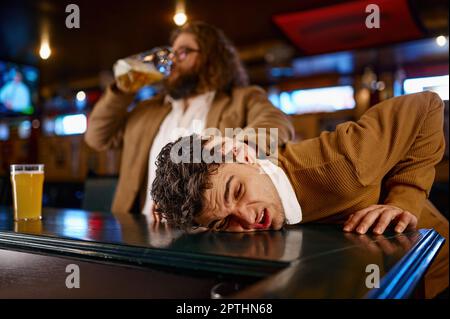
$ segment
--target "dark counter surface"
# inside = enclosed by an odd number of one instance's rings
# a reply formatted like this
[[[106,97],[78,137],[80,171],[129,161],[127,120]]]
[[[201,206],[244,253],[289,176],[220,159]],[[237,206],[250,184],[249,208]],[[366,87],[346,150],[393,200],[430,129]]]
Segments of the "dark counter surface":
[[[401,234],[388,231],[382,236],[349,234],[343,232],[340,225],[313,224],[289,226],[280,231],[272,231],[249,233],[224,233],[198,232],[189,234],[169,228],[164,224],[156,224],[147,221],[146,217],[129,215],[117,216],[107,213],[68,209],[58,209],[44,208],[42,221],[14,222],[11,208],[0,206],[0,249],[9,249],[69,258],[82,258],[94,262],[106,262],[116,265],[131,265],[149,269],[171,269],[210,278],[225,275],[251,279],[255,284],[240,291],[236,296],[248,298],[274,297],[291,298],[339,298],[384,297],[374,292],[393,291],[402,286],[410,287],[396,296],[405,297],[411,294],[444,241],[434,230],[422,230]],[[378,265],[382,279],[382,288],[369,290],[366,285],[366,267],[371,264]],[[416,260],[413,267],[404,261]],[[412,281],[405,281],[406,276],[415,276]],[[388,285],[395,280],[395,286]]]

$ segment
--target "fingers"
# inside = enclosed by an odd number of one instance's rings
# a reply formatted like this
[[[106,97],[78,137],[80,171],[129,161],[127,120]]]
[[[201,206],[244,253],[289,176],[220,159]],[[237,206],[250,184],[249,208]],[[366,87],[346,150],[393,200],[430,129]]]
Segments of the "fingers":
[[[151,220],[153,224],[156,224],[160,223],[160,218],[161,220],[160,214],[157,212],[155,204],[153,204],[150,209],[151,209]]]
[[[370,207],[367,208],[359,211],[358,211],[351,215],[350,217],[344,225],[344,226],[343,230],[346,232],[351,232],[353,231],[355,227],[364,216],[364,215],[372,209],[374,209]]]
[[[160,215],[155,211],[153,211],[153,218],[155,223],[159,223],[160,221]]]
[[[355,214],[351,214],[345,222],[344,225],[347,225],[352,219],[354,215]]]
[[[357,227],[356,226],[356,231],[360,234],[365,234],[368,230],[375,222],[385,209],[386,208],[381,207],[371,211],[364,216]]]
[[[397,214],[391,209],[386,209],[380,217],[377,224],[374,229],[373,232],[378,235],[382,235],[390,223]]]
[[[208,140],[205,144],[205,148],[209,150],[211,150],[220,145],[221,150],[222,149],[222,145],[225,141],[223,137],[214,135],[210,135]]]
[[[417,225],[417,218],[413,215],[407,211],[403,211],[399,217],[397,225],[395,227],[395,232],[400,233],[401,233],[407,228],[409,228],[414,229]]]
[[[254,164],[256,161],[256,153],[254,149],[246,144],[242,142],[237,142],[236,149],[235,148],[236,156],[236,160],[239,162],[243,163]]]
[[[368,207],[359,211],[355,212],[352,217],[348,220],[344,226],[344,231],[348,232],[352,232],[355,228],[360,222],[365,215],[371,211],[378,208],[380,206],[376,205],[372,205]]]
[[[233,154],[232,159],[240,163],[246,163],[251,164],[255,163],[257,158],[255,149],[251,147],[244,142],[237,139],[226,137],[214,136],[206,143],[205,147],[208,149],[212,149],[218,147],[220,152],[224,155]]]
[[[373,233],[379,235],[383,234],[387,227],[392,223],[396,223],[395,230],[398,234],[409,228],[414,229],[417,225],[417,219],[414,215],[407,211],[404,211],[400,208],[390,205],[372,205],[351,215],[344,224],[344,232],[350,232],[354,231],[360,234],[365,234],[373,225]]]
[[[232,152],[236,157],[236,149],[235,142],[232,138],[226,137],[223,138],[222,148],[221,150],[224,155],[226,155]]]
[[[152,222],[151,220],[150,227],[152,230],[152,232],[156,232],[157,231],[159,227],[159,223],[153,220]]]
[[[407,211],[404,211],[407,213],[411,215],[411,219],[409,224],[407,228],[408,229],[414,229],[414,231],[417,227],[418,221],[417,217],[413,214]]]

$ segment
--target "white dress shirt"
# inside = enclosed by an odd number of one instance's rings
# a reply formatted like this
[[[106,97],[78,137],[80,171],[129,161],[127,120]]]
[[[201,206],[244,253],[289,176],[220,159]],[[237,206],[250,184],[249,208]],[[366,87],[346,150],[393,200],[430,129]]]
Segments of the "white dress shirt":
[[[172,110],[163,121],[150,149],[148,168],[148,180],[145,204],[142,213],[152,219],[152,209],[153,203],[150,192],[152,183],[156,174],[156,160],[162,148],[169,142],[173,142],[180,137],[195,134],[193,133],[201,134],[205,128],[208,112],[215,95],[215,91],[212,91],[196,96],[187,100],[187,108],[185,108],[185,99],[175,100],[166,95],[166,102],[170,102],[172,106]]]
[[[270,178],[275,187],[278,192],[284,211],[287,224],[296,224],[301,222],[302,218],[302,211],[294,190],[287,176],[283,170],[279,167],[274,164],[269,160],[257,160],[257,162],[262,169]]]

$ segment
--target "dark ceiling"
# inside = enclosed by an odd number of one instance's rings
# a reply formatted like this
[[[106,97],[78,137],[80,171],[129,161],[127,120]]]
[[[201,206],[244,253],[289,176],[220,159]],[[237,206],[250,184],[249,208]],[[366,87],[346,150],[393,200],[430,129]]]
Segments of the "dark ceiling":
[[[172,19],[176,1],[161,0],[157,1],[141,0],[118,1],[108,0],[84,0],[70,1],[52,0],[32,1],[18,0],[5,5],[2,1],[0,12],[0,59],[37,65],[41,70],[41,83],[48,84],[69,79],[77,79],[98,74],[102,70],[110,70],[112,65],[118,58],[142,51],[161,44],[167,44],[170,32],[174,27]],[[349,1],[327,0],[274,0],[270,1],[252,0],[232,0],[222,1],[200,0],[186,0],[187,14],[191,20],[202,20],[222,28],[235,44],[240,48],[260,45],[275,40],[290,41],[273,22],[273,15],[329,6]],[[444,32],[448,33],[448,0],[432,0],[424,1],[416,0],[414,5],[420,15],[425,16],[425,23],[433,33]],[[41,61],[37,55],[41,29],[46,20],[49,26],[52,55],[48,61]],[[80,7],[81,29],[66,29],[65,24],[66,13],[64,8],[71,3],[75,3]]]

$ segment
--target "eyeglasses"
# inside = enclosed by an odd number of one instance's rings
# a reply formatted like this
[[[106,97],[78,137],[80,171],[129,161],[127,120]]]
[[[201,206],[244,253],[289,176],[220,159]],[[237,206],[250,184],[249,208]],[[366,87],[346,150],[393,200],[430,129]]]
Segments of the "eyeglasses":
[[[200,50],[198,49],[194,49],[187,47],[183,47],[177,50],[172,50],[172,53],[175,58],[177,61],[181,61],[185,60],[190,53],[195,52],[200,52]]]

